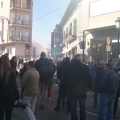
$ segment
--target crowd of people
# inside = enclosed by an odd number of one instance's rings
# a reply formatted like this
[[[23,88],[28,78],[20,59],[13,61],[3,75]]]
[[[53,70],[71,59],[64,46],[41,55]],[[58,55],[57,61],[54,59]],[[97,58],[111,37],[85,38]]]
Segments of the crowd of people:
[[[9,55],[7,54],[1,56],[0,59],[0,120],[3,120],[5,114],[7,120],[11,120],[12,116],[12,111],[15,105],[15,101],[26,103],[31,109],[33,113],[34,113],[38,91],[40,91],[40,95],[39,106],[41,110],[45,108],[46,102],[51,100],[52,96],[52,87],[54,74],[57,73],[57,80],[59,84],[59,90],[58,94],[57,103],[54,110],[58,112],[62,109],[61,108],[66,110],[71,113],[71,120],[78,120],[77,111],[77,103],[79,103],[80,111],[80,120],[86,120],[86,106],[85,108],[86,103],[87,91],[94,91],[93,98],[94,96],[93,106],[98,109],[98,120],[104,120],[104,118],[107,120],[112,120],[114,114],[115,116],[116,114],[118,104],[118,100],[120,95],[120,77],[119,79],[120,71],[120,59],[113,66],[112,62],[104,63],[97,59],[95,63],[89,63],[87,64],[83,63],[82,58],[80,54],[76,54],[72,60],[68,57],[64,58],[57,62],[57,67],[54,63],[53,59],[46,58],[45,52],[41,52],[40,57],[37,61],[29,61],[23,64],[22,68],[18,72],[17,67],[17,57],[13,56],[11,60],[9,60]],[[21,90],[18,90],[16,79],[19,77],[21,85]],[[106,110],[107,107],[107,112]]]

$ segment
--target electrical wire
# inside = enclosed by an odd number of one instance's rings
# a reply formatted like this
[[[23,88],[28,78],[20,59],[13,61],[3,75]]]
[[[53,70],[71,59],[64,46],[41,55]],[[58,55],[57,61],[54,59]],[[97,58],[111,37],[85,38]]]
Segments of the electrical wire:
[[[58,8],[46,14],[44,14],[44,15],[37,18],[32,21],[35,21],[44,17],[54,12],[55,12],[60,9],[66,6],[66,5],[63,6]]]

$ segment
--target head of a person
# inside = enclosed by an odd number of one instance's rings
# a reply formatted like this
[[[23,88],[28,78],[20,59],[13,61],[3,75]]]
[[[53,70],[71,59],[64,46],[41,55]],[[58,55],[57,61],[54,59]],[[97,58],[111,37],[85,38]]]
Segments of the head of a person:
[[[7,55],[9,59],[9,54],[7,53],[5,53],[6,57]]]
[[[5,78],[5,83],[7,83],[8,79],[10,74],[11,68],[10,62],[8,56],[4,55],[2,57],[1,55],[0,62],[0,75],[2,78],[4,74]]]
[[[46,53],[45,52],[41,52],[40,57],[46,57]]]
[[[82,62],[82,59],[81,54],[76,54],[73,59],[78,61]]]
[[[35,67],[35,63],[32,61],[28,61],[26,64],[26,69],[34,68]]]
[[[52,57],[48,60],[52,63],[53,63],[53,59]]]
[[[26,69],[26,63],[23,63],[23,69]]]
[[[104,66],[104,70],[107,71],[114,69],[113,68],[112,64],[108,63],[107,62]]]
[[[97,58],[96,61],[98,64],[100,62],[99,58]]]
[[[64,61],[65,65],[66,64],[70,63],[70,57],[66,57]]]
[[[13,56],[11,60],[14,60],[12,61],[17,62],[17,57],[15,56]]]

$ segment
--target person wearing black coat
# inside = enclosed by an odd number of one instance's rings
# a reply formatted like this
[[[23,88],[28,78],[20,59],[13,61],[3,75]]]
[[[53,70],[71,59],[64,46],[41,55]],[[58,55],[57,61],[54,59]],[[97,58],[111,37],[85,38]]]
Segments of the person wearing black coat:
[[[56,111],[60,111],[61,103],[62,101],[62,106],[65,110],[66,106],[69,112],[70,111],[69,102],[68,98],[66,101],[67,96],[66,87],[65,89],[66,85],[65,87],[65,81],[63,77],[64,72],[67,67],[68,66],[70,62],[70,58],[68,57],[64,58],[64,59],[61,66],[58,71],[59,81],[60,79],[59,87],[59,91],[57,101],[56,107],[53,109]]]
[[[26,64],[25,62],[23,66],[20,70],[19,76],[21,77],[21,81],[23,77],[23,76],[27,70],[26,68]],[[21,90],[21,98],[23,98],[24,89],[22,87]]]
[[[51,78],[53,77],[53,69],[52,65],[48,59],[47,60],[45,52],[41,52],[40,59],[38,59],[35,63],[35,67],[37,71],[38,71],[40,76],[39,81],[40,91],[41,95],[40,100],[40,105],[39,105],[41,109],[44,109],[44,106],[46,102],[46,98],[47,94],[48,86],[52,84]]]
[[[4,112],[6,116],[6,120],[11,120],[12,108],[13,110],[14,103],[17,99],[18,101],[20,97],[19,94],[16,82],[16,78],[15,71],[11,68],[9,60],[7,56],[3,55],[0,59],[0,120],[3,120],[4,116]]]
[[[15,56],[14,55],[10,61],[11,67],[15,70],[16,74],[16,78],[18,74],[19,74],[17,70],[16,71],[17,63],[17,57]]]
[[[85,103],[85,99],[87,96],[87,90],[90,89],[88,90],[92,89],[92,77],[90,73],[90,71],[87,65],[83,64],[81,61],[81,56],[80,54],[76,54],[71,62],[68,67],[64,74],[64,79],[68,81],[65,82],[66,86],[65,84],[67,90],[67,94],[69,98],[70,102],[71,118],[71,120],[78,120],[77,113],[77,100],[78,100],[80,107],[80,120],[86,120],[86,114]]]
[[[118,88],[114,102],[113,115],[116,115],[117,111],[118,105],[120,94],[120,83],[118,87]],[[120,78],[120,66],[116,67],[115,66],[114,70],[119,76]]]

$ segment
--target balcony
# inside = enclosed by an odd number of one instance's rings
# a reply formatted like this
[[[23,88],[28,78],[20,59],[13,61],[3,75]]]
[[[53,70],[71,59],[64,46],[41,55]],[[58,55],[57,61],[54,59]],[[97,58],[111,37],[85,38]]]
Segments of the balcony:
[[[67,42],[71,43],[72,42],[75,40],[76,40],[77,36],[76,32],[77,34],[76,29],[76,27],[73,28],[69,30],[69,36],[66,32],[67,36],[66,34],[64,41]]]
[[[25,20],[15,19],[11,19],[10,21],[10,25],[18,25],[21,26],[19,25],[30,27],[30,20]]]
[[[10,8],[12,9],[25,10],[29,10],[30,11],[31,10],[31,6],[30,3],[26,4],[18,2],[13,2],[12,4],[11,2]]]
[[[23,42],[30,42],[30,37],[22,36],[10,36],[10,40],[8,41],[13,42],[13,41],[16,42],[14,41]]]

